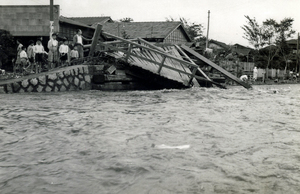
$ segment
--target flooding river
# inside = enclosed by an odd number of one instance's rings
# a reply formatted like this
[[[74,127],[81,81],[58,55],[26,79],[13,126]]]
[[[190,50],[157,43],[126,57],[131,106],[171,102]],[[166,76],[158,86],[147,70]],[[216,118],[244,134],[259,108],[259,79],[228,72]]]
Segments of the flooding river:
[[[226,90],[214,88],[201,88],[181,90],[111,92],[93,91],[64,93],[0,94],[0,194],[42,194],[46,193],[99,194],[157,194],[240,193],[280,193],[293,194],[300,193],[300,85],[267,85],[255,86],[253,90],[247,90],[240,87],[233,87]]]

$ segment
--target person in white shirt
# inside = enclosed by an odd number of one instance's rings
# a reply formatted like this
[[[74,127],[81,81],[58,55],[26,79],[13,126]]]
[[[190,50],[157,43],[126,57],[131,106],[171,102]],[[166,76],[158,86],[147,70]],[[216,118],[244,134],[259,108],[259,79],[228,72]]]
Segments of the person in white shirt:
[[[258,72],[257,67],[254,67],[253,72],[253,81],[256,81],[258,76]]]
[[[246,82],[248,80],[248,76],[246,75],[242,75],[240,78],[241,81]]]
[[[72,49],[70,54],[71,60],[74,60],[79,58],[78,49],[77,51],[77,47],[76,45],[73,49],[73,51]]]
[[[82,32],[79,28],[76,32],[77,33],[73,38],[73,46],[77,46],[78,51],[79,55],[79,58],[83,58],[84,57],[83,46],[83,40],[90,41],[92,41],[92,39],[88,39],[82,36]]]
[[[49,62],[48,66],[49,70],[50,68],[54,68],[58,62],[58,47],[57,34],[55,33],[53,33],[49,41],[48,40],[48,44],[47,46],[49,50],[48,57],[48,62]]]
[[[68,65],[66,63],[67,59],[68,61],[68,57],[69,49],[68,42],[67,38],[65,38],[63,40],[64,42],[61,46],[60,44],[59,51],[60,55],[60,59],[62,63],[62,66]]]
[[[35,46],[34,47],[35,60],[36,64],[36,73],[39,73],[41,70],[42,65],[44,60],[43,59],[43,54],[45,54],[46,53],[40,39],[38,39]]]
[[[71,50],[70,54],[70,58],[71,62],[70,65],[73,65],[73,62],[71,61],[78,59],[79,58],[79,54],[77,48],[77,46],[74,46],[73,50]]]
[[[20,59],[22,70],[23,75],[24,73],[24,71],[27,65],[28,61],[28,57],[26,52],[26,48],[23,46],[20,48],[22,49],[20,53]]]

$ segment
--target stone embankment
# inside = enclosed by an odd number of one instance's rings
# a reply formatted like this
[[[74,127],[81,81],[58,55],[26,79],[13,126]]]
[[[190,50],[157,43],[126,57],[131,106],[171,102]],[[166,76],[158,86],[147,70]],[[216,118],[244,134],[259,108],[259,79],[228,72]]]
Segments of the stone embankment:
[[[38,74],[34,74],[26,76],[19,78],[7,80],[0,80],[0,93],[12,93],[33,92],[54,92],[63,91],[86,90],[91,90],[91,77],[90,70],[91,68],[87,65],[77,65],[75,66],[71,66],[51,71]]]

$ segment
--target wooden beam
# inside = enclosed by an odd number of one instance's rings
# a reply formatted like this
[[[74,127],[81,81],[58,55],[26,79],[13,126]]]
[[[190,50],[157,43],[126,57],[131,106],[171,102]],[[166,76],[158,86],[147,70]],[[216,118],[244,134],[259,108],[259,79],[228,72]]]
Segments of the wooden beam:
[[[124,42],[120,40],[115,40],[117,41],[105,41],[106,44],[115,44],[124,43]],[[137,41],[137,39],[126,39],[132,41]]]
[[[192,73],[192,74],[188,83],[190,84],[188,85],[190,85],[195,76],[197,70],[198,69],[194,67]]]
[[[96,30],[94,33],[94,34],[91,45],[89,53],[89,56],[93,56],[95,51],[96,46],[98,42],[98,40],[100,36],[102,29],[102,25],[101,25],[98,23]]]
[[[158,70],[157,71],[157,72],[159,75],[164,64],[166,57],[165,55],[162,60],[160,65],[159,66]]]
[[[152,44],[147,41],[145,41],[145,40],[141,38],[137,38],[139,41],[145,44],[151,48],[161,51],[166,53],[163,49]]]
[[[186,46],[182,45],[181,48],[182,48],[194,56],[198,59],[210,66],[217,70],[223,74],[237,83],[248,89],[253,87],[250,85],[242,81],[238,78],[232,74],[216,64],[211,61],[198,53],[190,48]]]
[[[178,51],[185,56],[183,57],[187,57],[185,58],[187,59],[192,63],[196,65],[194,61],[192,61],[192,60],[181,48],[177,45],[174,46],[178,49]],[[199,65],[197,69],[206,79],[207,79],[211,81],[213,81],[200,69]]]
[[[126,51],[126,56],[125,61],[128,62],[128,59],[131,53],[131,51],[133,46],[131,43],[130,45],[127,52]]]

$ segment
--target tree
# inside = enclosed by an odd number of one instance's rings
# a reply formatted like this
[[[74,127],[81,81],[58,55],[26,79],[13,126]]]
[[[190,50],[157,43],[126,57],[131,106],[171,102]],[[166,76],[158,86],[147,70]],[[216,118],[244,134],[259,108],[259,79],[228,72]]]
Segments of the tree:
[[[10,60],[15,57],[16,53],[15,46],[16,48],[16,44],[13,37],[10,33],[9,31],[4,30],[0,29],[0,63],[5,64],[9,62],[9,60]]]
[[[194,22],[192,23],[188,22],[187,18],[181,17],[179,19],[187,33],[193,42],[194,41],[200,41],[206,38],[203,35],[203,28],[204,28],[202,24],[198,24]],[[167,20],[165,21],[170,22],[174,22],[175,20],[174,18],[170,17],[165,19]]]
[[[118,21],[123,22],[129,22],[127,23],[132,22],[134,21],[132,18],[128,17],[124,18],[123,18]]]
[[[244,34],[243,38],[247,39],[251,45],[253,45],[255,49],[259,50],[261,48],[265,45],[264,36],[263,38],[262,32],[262,28],[257,22],[255,18],[251,19],[249,16],[245,16],[247,20],[247,24],[242,26],[241,28],[244,30]]]
[[[262,38],[264,41],[264,42],[268,47],[267,46],[268,51],[267,52],[263,52],[261,53],[266,53],[265,55],[267,59],[267,64],[266,68],[268,69],[270,66],[271,62],[278,53],[278,51],[279,51],[277,46],[275,46],[275,38],[276,31],[275,27],[276,21],[273,19],[267,19],[267,20],[263,22],[262,31]],[[267,77],[268,75],[268,70],[267,72]]]
[[[259,25],[255,19],[251,19],[249,16],[245,16],[248,20],[246,25],[242,26],[245,35],[244,38],[248,40],[250,44],[251,44],[259,51],[263,46],[268,45],[268,52],[259,52],[259,54],[263,55],[267,62],[266,68],[270,67],[271,61],[275,58],[273,57],[280,56],[279,61],[285,61],[285,69],[287,69],[288,64],[292,56],[291,51],[287,44],[287,39],[292,37],[295,32],[292,28],[292,24],[294,19],[290,18],[286,18],[282,20],[278,23],[273,19],[268,19],[264,21],[262,26]]]
[[[289,62],[292,57],[292,53],[290,48],[288,47],[287,43],[287,39],[292,37],[292,36],[295,32],[292,28],[292,26],[294,19],[290,18],[284,18],[284,19],[279,22],[281,23],[277,23],[277,21],[274,25],[276,31],[274,31],[278,34],[276,38],[276,44],[285,62],[285,70],[287,69],[288,65]]]

